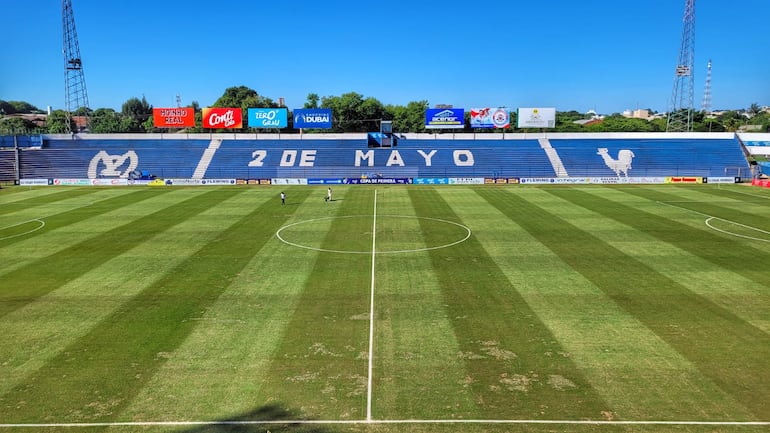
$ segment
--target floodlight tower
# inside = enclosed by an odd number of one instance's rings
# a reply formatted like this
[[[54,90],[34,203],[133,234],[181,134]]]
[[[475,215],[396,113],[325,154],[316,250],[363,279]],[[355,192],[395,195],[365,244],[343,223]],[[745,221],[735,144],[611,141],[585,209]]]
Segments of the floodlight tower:
[[[712,99],[711,94],[711,84],[712,62],[710,58],[707,65],[707,73],[705,85],[704,90],[704,97],[702,107],[703,111],[706,115],[710,114],[711,110]]]
[[[77,112],[80,108],[85,108],[80,115],[85,116],[85,128],[88,128],[90,122],[88,110],[88,99],[85,80],[72,7],[71,0],[62,0],[63,46],[65,81],[65,97],[66,127],[69,133],[71,129],[73,112]]]
[[[683,28],[678,61],[675,70],[674,83],[667,121],[667,132],[687,132],[692,131],[694,79],[693,69],[694,59],[695,17],[695,0],[685,0],[685,9],[683,21]]]

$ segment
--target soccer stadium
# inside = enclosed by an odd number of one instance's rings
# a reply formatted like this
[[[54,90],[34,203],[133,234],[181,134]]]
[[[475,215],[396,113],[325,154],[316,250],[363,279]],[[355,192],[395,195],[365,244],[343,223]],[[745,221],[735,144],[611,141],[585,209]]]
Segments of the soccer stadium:
[[[46,112],[23,101],[0,101],[0,432],[337,433],[574,433],[765,433],[770,431],[770,205],[768,106],[716,114],[711,108],[711,63],[709,59],[702,112],[693,110],[695,0],[686,0],[671,103],[666,114],[637,107],[626,124],[616,112],[600,130],[601,116],[568,112],[557,120],[555,106],[507,108],[504,101],[547,98],[542,89],[587,101],[610,89],[628,101],[652,87],[611,84],[607,79],[633,73],[655,75],[646,52],[660,53],[661,29],[634,25],[643,14],[658,25],[661,5],[561,5],[563,22],[552,16],[553,5],[428,5],[358,5],[246,3],[231,5],[101,2],[90,10],[105,61],[98,70],[109,87],[163,88],[205,80],[204,93],[246,70],[251,80],[290,90],[330,83],[327,66],[339,61],[336,79],[348,86],[377,81],[400,99],[426,85],[416,81],[393,85],[365,74],[377,72],[387,79],[417,76],[412,67],[427,67],[442,97],[476,97],[486,85],[502,105],[468,109],[422,101],[394,107],[352,92],[346,106],[312,92],[303,108],[291,109],[246,87],[231,87],[212,106],[184,105],[176,92],[176,107],[154,108],[143,97],[128,99],[123,110],[90,109],[71,0],[62,0],[65,109]],[[34,24],[8,12],[26,28],[8,31],[25,51],[8,70],[32,75],[47,49],[41,31],[51,31],[50,17],[36,11]],[[715,11],[721,20],[750,28],[748,5],[735,20],[731,8]],[[42,98],[49,79],[24,78],[35,86],[18,91]],[[476,83],[450,63],[471,62]],[[582,72],[566,58],[576,53],[591,67]],[[741,75],[763,69],[732,60]],[[468,28],[464,11],[485,19]],[[401,45],[410,44],[420,51],[411,59]],[[132,74],[145,76],[143,85],[128,84]],[[607,49],[606,34],[624,43]],[[580,88],[571,74],[591,79]],[[544,44],[553,32],[556,50]],[[543,62],[559,56],[558,68]],[[496,62],[510,56],[517,64]]]
[[[336,432],[475,432],[502,431],[761,432],[770,427],[770,374],[770,287],[765,276],[770,250],[770,193],[749,157],[768,147],[762,134],[539,134],[530,135],[396,134],[389,141],[377,134],[323,134],[287,135],[221,134],[53,135],[4,138],[0,159],[3,179],[19,184],[0,189],[0,325],[6,344],[0,345],[0,427],[3,431]]]

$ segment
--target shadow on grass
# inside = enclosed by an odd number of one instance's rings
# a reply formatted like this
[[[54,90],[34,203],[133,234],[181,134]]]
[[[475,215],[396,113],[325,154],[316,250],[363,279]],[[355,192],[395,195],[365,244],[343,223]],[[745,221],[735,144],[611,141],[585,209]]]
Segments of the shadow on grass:
[[[286,422],[304,419],[297,413],[286,409],[276,404],[259,407],[247,413],[214,422],[208,425],[195,426],[178,432],[183,433],[263,433],[267,432],[274,433],[283,433],[287,432],[298,433],[326,433],[331,432],[326,427],[316,424],[301,424]],[[253,424],[249,422],[260,422]]]

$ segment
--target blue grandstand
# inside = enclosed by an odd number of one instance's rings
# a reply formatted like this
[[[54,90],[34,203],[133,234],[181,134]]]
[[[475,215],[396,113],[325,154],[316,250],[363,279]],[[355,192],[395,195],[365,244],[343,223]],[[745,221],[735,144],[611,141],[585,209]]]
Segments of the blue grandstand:
[[[537,178],[699,176],[751,176],[745,148],[735,134],[636,134],[399,134],[391,147],[371,147],[366,134],[196,134],[46,135],[37,140],[26,140],[37,144],[0,150],[0,172],[13,171],[18,157],[18,179],[69,179],[128,178],[139,174],[178,179],[354,178],[363,177],[429,178],[434,177]]]

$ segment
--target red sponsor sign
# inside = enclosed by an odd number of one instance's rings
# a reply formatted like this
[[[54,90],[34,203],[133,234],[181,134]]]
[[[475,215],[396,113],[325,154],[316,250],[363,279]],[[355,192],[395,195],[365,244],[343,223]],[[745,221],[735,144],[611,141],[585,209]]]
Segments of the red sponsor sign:
[[[768,179],[753,179],[752,181],[752,185],[757,186],[765,187],[766,188],[770,188],[770,180]]]
[[[243,121],[242,116],[242,110],[239,108],[205,108],[202,110],[203,116],[203,120],[202,124],[203,128],[217,129],[222,128],[226,128],[230,129],[237,128],[242,128]]]
[[[153,108],[153,114],[154,126],[157,128],[178,128],[195,127],[194,109],[187,107],[183,108],[179,107],[177,108]]]

